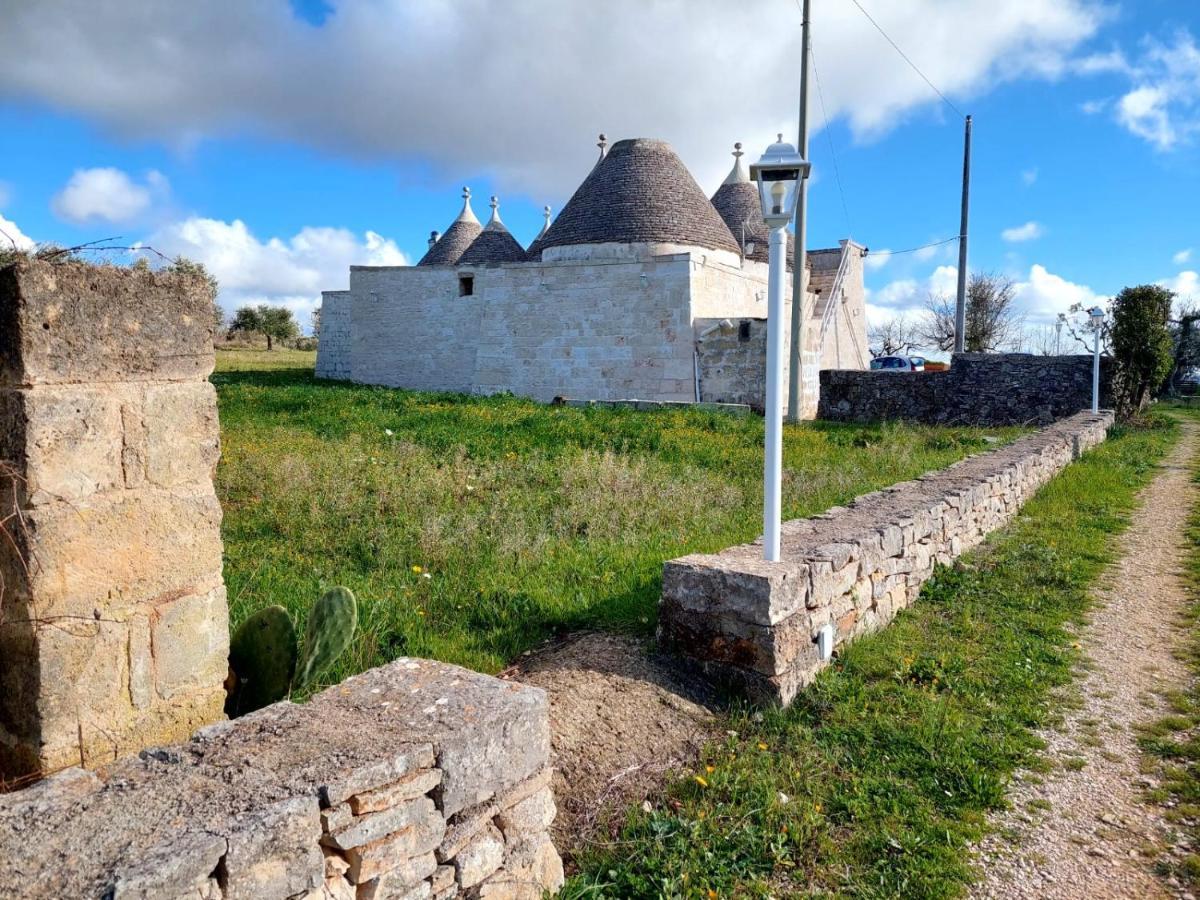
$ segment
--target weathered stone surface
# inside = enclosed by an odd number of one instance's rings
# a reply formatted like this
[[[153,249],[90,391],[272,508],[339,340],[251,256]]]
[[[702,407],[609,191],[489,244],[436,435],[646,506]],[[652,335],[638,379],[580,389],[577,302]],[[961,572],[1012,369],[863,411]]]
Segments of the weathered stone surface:
[[[537,838],[515,848],[510,852],[504,866],[478,887],[479,900],[539,900],[547,892],[556,893],[565,882],[562,860],[547,835],[543,834]]]
[[[552,791],[546,788],[531,796],[516,803],[499,814],[496,819],[496,823],[504,835],[506,842],[511,844],[545,831],[549,828],[557,812]]]
[[[462,849],[453,859],[457,875],[457,881],[461,888],[466,889],[478,884],[498,869],[504,861],[504,840],[502,834],[493,826],[488,826]]]
[[[401,802],[425,795],[441,784],[441,770],[432,769],[414,773],[392,784],[351,797],[348,804],[355,814],[359,815],[386,809]]]
[[[168,700],[183,692],[201,690],[223,681],[228,669],[229,640],[228,611],[225,587],[221,584],[202,594],[190,594],[156,604],[151,627],[152,654],[154,659],[155,685],[159,697]]]
[[[426,797],[419,797],[380,811],[357,816],[345,827],[322,838],[323,843],[345,850],[366,844],[413,825],[432,827],[435,823],[444,821],[431,800]]]
[[[227,851],[227,841],[222,837],[211,833],[193,832],[181,836],[129,861],[127,865],[118,871],[112,896],[113,900],[154,900],[158,898],[197,895],[207,889],[220,861]]]
[[[440,842],[445,830],[445,822],[440,820],[436,822],[411,826],[374,842],[348,850],[346,855],[350,868],[347,874],[350,881],[357,884],[372,880],[385,873],[401,868],[409,860],[430,855]]]
[[[762,562],[761,543],[742,545],[715,555],[686,557],[665,564],[658,632],[661,644],[699,661],[706,672],[729,682],[759,701],[789,704],[826,663],[820,660],[815,640],[822,626],[833,624],[838,645],[875,631],[915,599],[937,563],[944,563],[981,542],[987,533],[1009,522],[1026,499],[1083,451],[1103,440],[1113,416],[1083,413],[999,449],[963,460],[941,471],[857,498],[850,506],[831,509],[818,517],[783,523],[781,563]],[[789,582],[801,571],[810,586],[801,593]]]
[[[447,817],[470,805],[483,802],[547,768],[549,757],[549,727],[547,699],[540,689],[500,681],[461,668],[425,660],[402,658],[388,665],[351,678],[312,699],[311,705],[319,709],[335,708],[360,717],[364,727],[376,727],[387,733],[424,734],[436,748],[437,764],[444,774],[438,803]],[[391,778],[351,791],[348,796],[398,780],[405,772],[398,772]]]
[[[552,779],[552,770],[545,769],[526,781],[507,790],[502,794],[485,803],[461,811],[449,818],[447,831],[437,851],[439,861],[446,862],[459,853],[471,840],[488,826],[498,813],[549,787]]]
[[[228,851],[225,858],[225,893],[227,900],[257,900],[268,897],[290,897],[320,886],[324,880],[324,859],[318,844],[320,833],[319,808],[315,797],[296,797],[246,816],[228,833]]]
[[[27,259],[0,270],[0,386],[35,384],[156,380],[204,380],[211,372],[214,364],[212,300],[208,288],[200,278],[70,262],[55,264]]]
[[[401,862],[396,868],[358,886],[357,900],[393,900],[406,896],[434,873],[438,867],[433,854],[429,853],[413,859]]]

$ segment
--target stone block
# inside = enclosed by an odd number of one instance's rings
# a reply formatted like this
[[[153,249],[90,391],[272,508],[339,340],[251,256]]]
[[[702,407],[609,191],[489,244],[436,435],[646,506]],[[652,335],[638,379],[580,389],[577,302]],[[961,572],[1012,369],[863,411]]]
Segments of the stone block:
[[[424,857],[432,852],[440,843],[445,830],[445,823],[439,817],[438,821],[410,826],[371,843],[348,850],[345,855],[350,865],[347,875],[351,883],[360,884],[369,881],[403,866],[407,860]]]
[[[438,867],[432,852],[419,857],[402,861],[394,868],[371,880],[358,885],[356,900],[396,900],[407,896],[422,885],[426,886],[426,897],[430,892],[432,886],[425,880],[434,874]]]
[[[211,372],[214,364],[212,298],[208,286],[198,277],[68,262],[59,263],[25,260],[0,270],[0,386],[154,380],[204,380]]]
[[[206,689],[223,682],[228,670],[229,641],[228,610],[224,585],[220,584],[205,593],[189,594],[155,604],[151,624],[151,640],[157,695],[168,701],[179,694]]]
[[[493,826],[488,826],[462,849],[453,859],[453,864],[456,870],[458,883],[461,888],[468,889],[478,884],[498,869],[504,861],[505,844],[502,834]]]
[[[808,590],[808,566],[800,562],[768,563],[761,559],[761,548],[736,548],[719,555],[690,555],[665,563],[663,577],[663,596],[675,608],[702,615],[719,610],[749,623],[766,626],[776,624],[804,608]]]
[[[215,388],[208,381],[196,383],[168,384],[153,384],[145,387],[142,414],[146,426],[144,438],[145,479],[151,484],[163,488],[175,488],[183,485],[211,483],[220,454],[219,430]]]
[[[219,835],[203,832],[188,832],[157,846],[148,852],[140,854],[118,870],[111,900],[146,900],[199,896],[209,888],[209,884],[227,850],[227,841]]]
[[[324,879],[324,858],[318,844],[321,833],[318,804],[315,796],[292,798],[236,819],[227,835],[228,847],[224,864],[224,887],[226,900],[259,900],[266,897],[291,897],[322,886]]]
[[[435,808],[433,801],[426,797],[419,797],[399,804],[391,808],[354,817],[350,823],[343,828],[324,836],[321,842],[345,851],[372,842],[400,830],[416,825],[434,827],[443,820],[441,814]]]
[[[377,789],[352,796],[348,802],[355,816],[386,809],[408,800],[425,795],[440,785],[442,774],[440,770],[432,769],[414,773],[394,783]]]
[[[504,836],[506,843],[512,844],[547,830],[553,821],[557,812],[552,791],[546,788],[501,812],[495,820]]]
[[[503,867],[479,886],[478,895],[483,900],[540,900],[547,892],[554,894],[561,888],[565,880],[561,858],[547,835],[543,834],[537,838],[511,850]]]

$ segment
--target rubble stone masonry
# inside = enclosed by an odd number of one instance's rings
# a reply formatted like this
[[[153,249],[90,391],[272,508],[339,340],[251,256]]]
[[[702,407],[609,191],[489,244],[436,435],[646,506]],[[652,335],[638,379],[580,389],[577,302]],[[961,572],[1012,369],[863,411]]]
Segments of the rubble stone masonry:
[[[764,562],[761,541],[710,554],[686,556],[666,563],[659,617],[660,643],[698,662],[710,674],[735,685],[758,700],[787,706],[829,661],[820,658],[816,636],[826,625],[832,625],[837,646],[884,627],[899,611],[913,602],[938,563],[945,565],[1012,520],[1026,500],[1081,453],[1103,441],[1112,421],[1111,412],[1077,414],[996,450],[971,457],[945,469],[857,498],[847,507],[836,507],[817,517],[783,523],[782,561]]]
[[[77,765],[92,767],[148,745],[181,738],[222,716],[228,648],[227,606],[221,566],[220,510],[211,481],[220,451],[215,392],[207,379],[214,365],[212,302],[203,280],[190,276],[80,263],[25,260],[0,270],[0,552],[0,776],[7,777]]]

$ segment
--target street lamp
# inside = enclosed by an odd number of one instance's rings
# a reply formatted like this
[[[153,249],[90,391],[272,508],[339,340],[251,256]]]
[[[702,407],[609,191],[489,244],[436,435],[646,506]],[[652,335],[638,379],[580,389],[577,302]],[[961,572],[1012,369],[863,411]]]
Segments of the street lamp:
[[[783,398],[784,285],[787,223],[792,219],[799,194],[799,184],[811,166],[780,133],[777,142],[769,146],[761,158],[749,168],[751,177],[757,182],[764,220],[769,229],[769,270],[765,416],[766,430],[764,462],[764,559],[777,562],[780,557]],[[803,366],[803,347],[798,358]],[[795,304],[802,298],[793,298]]]
[[[1094,356],[1092,402],[1092,413],[1098,413],[1099,409],[1100,375],[1100,340],[1105,314],[1101,307],[1097,306],[1089,310],[1089,318],[1090,326],[1094,332]]]
[[[1061,351],[1061,332],[1066,320],[1066,314],[1059,312],[1055,326],[1056,335],[1055,356],[1060,355]]]

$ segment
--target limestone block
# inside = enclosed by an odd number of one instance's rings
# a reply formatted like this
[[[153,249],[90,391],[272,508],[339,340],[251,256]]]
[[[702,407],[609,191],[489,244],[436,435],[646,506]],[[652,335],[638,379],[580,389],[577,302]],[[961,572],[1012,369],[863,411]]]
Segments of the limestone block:
[[[130,860],[117,873],[111,900],[155,900],[166,897],[200,896],[208,889],[210,880],[227,850],[226,840],[221,836],[204,832],[188,832]]]
[[[478,884],[498,869],[504,861],[504,838],[494,826],[488,826],[454,857],[453,862],[456,870],[458,883],[461,888],[466,889]]]
[[[318,804],[314,796],[289,799],[241,818],[227,835],[228,847],[224,862],[226,900],[258,900],[265,897],[290,897],[321,886],[324,880],[324,858],[317,844],[321,833]]]
[[[761,548],[729,553],[718,555],[690,555],[665,563],[663,579],[663,598],[670,600],[673,608],[701,614],[719,610],[750,623],[766,626],[780,622],[804,608],[808,590],[808,565],[796,562],[768,563],[761,559]]]
[[[156,604],[151,622],[151,638],[156,690],[159,697],[168,700],[181,693],[209,688],[222,683],[228,670],[229,641],[228,612],[225,586],[221,584],[202,594],[190,594]]]
[[[495,821],[504,836],[506,843],[512,844],[547,830],[554,819],[557,811],[552,792],[548,787],[531,796],[518,802],[499,814]]]
[[[438,768],[414,773],[392,784],[356,795],[350,798],[349,805],[355,815],[380,811],[426,794],[440,785],[442,774]]]
[[[369,881],[359,884],[357,892],[357,900],[394,900],[405,896],[423,883],[428,884],[425,880],[434,874],[438,867],[432,852],[416,858],[402,861],[394,868]]]
[[[220,453],[219,431],[215,387],[206,381],[195,383],[149,385],[145,388],[142,413],[143,421],[152,424],[145,429],[145,480],[158,487],[171,488],[191,484],[208,485],[213,477]]]
[[[197,277],[82,264],[24,260],[0,272],[0,386],[60,383],[206,379],[214,364],[212,302],[208,287]]]
[[[443,821],[440,813],[435,809],[433,801],[426,797],[419,797],[399,804],[391,808],[354,817],[348,826],[322,837],[322,843],[344,850],[364,845],[397,831],[416,825],[435,828],[437,823]]]
[[[424,857],[435,849],[442,839],[446,824],[439,817],[437,821],[417,824],[365,845],[347,850],[346,856],[350,866],[347,875],[352,883],[361,884],[404,866],[407,860]]]
[[[449,819],[445,836],[437,851],[439,861],[446,862],[455,856],[476,836],[490,825],[492,821],[500,812],[549,787],[552,776],[551,769],[545,769],[526,781],[507,790],[497,797],[483,804],[460,811]]]

